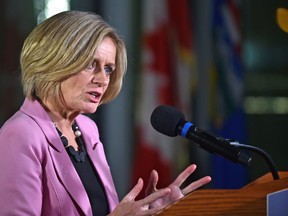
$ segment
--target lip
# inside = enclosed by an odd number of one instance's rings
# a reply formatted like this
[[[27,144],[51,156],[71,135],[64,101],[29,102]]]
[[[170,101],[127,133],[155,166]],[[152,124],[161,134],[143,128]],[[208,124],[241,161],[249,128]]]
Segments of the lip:
[[[87,92],[87,96],[90,102],[97,103],[99,103],[102,95],[102,93],[95,91],[89,91],[91,92]],[[95,94],[96,96],[96,97],[94,96]]]

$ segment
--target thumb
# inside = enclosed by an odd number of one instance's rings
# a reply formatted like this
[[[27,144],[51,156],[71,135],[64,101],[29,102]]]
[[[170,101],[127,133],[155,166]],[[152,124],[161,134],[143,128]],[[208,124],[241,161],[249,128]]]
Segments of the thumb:
[[[134,201],[135,199],[139,194],[143,188],[144,182],[143,184],[143,179],[141,178],[139,178],[137,183],[129,193],[123,198],[121,202],[125,202]]]

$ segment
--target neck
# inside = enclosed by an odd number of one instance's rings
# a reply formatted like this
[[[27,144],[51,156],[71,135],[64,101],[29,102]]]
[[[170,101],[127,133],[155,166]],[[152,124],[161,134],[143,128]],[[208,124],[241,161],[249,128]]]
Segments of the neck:
[[[40,103],[42,104],[42,105],[46,110],[51,119],[58,128],[63,130],[71,128],[72,125],[75,120],[75,119],[79,114],[79,112],[75,112],[62,111],[64,110],[68,110],[64,107],[60,107],[54,102],[50,100],[46,100]]]

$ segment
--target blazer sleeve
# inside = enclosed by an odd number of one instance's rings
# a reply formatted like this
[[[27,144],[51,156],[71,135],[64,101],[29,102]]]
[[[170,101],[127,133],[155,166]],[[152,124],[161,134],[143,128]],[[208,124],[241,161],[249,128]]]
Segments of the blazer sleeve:
[[[22,215],[37,216],[41,215],[42,201],[42,172],[41,161],[43,158],[40,148],[40,140],[45,140],[43,133],[38,126],[32,126],[37,124],[34,122],[28,121],[15,124],[11,123],[4,125],[0,132],[0,168],[1,172],[0,177],[0,215]]]

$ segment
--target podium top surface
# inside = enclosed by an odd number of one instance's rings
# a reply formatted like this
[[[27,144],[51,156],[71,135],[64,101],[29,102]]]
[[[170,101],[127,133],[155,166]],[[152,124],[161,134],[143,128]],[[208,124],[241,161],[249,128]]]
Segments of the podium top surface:
[[[240,189],[201,189],[194,191],[158,213],[157,215],[173,216],[182,215],[180,216],[191,215],[250,215],[266,215],[267,212],[266,207],[267,206],[266,201],[267,195],[274,192],[288,188],[288,172],[279,172],[280,179],[274,181],[271,174],[269,173],[257,179],[246,186]]]

